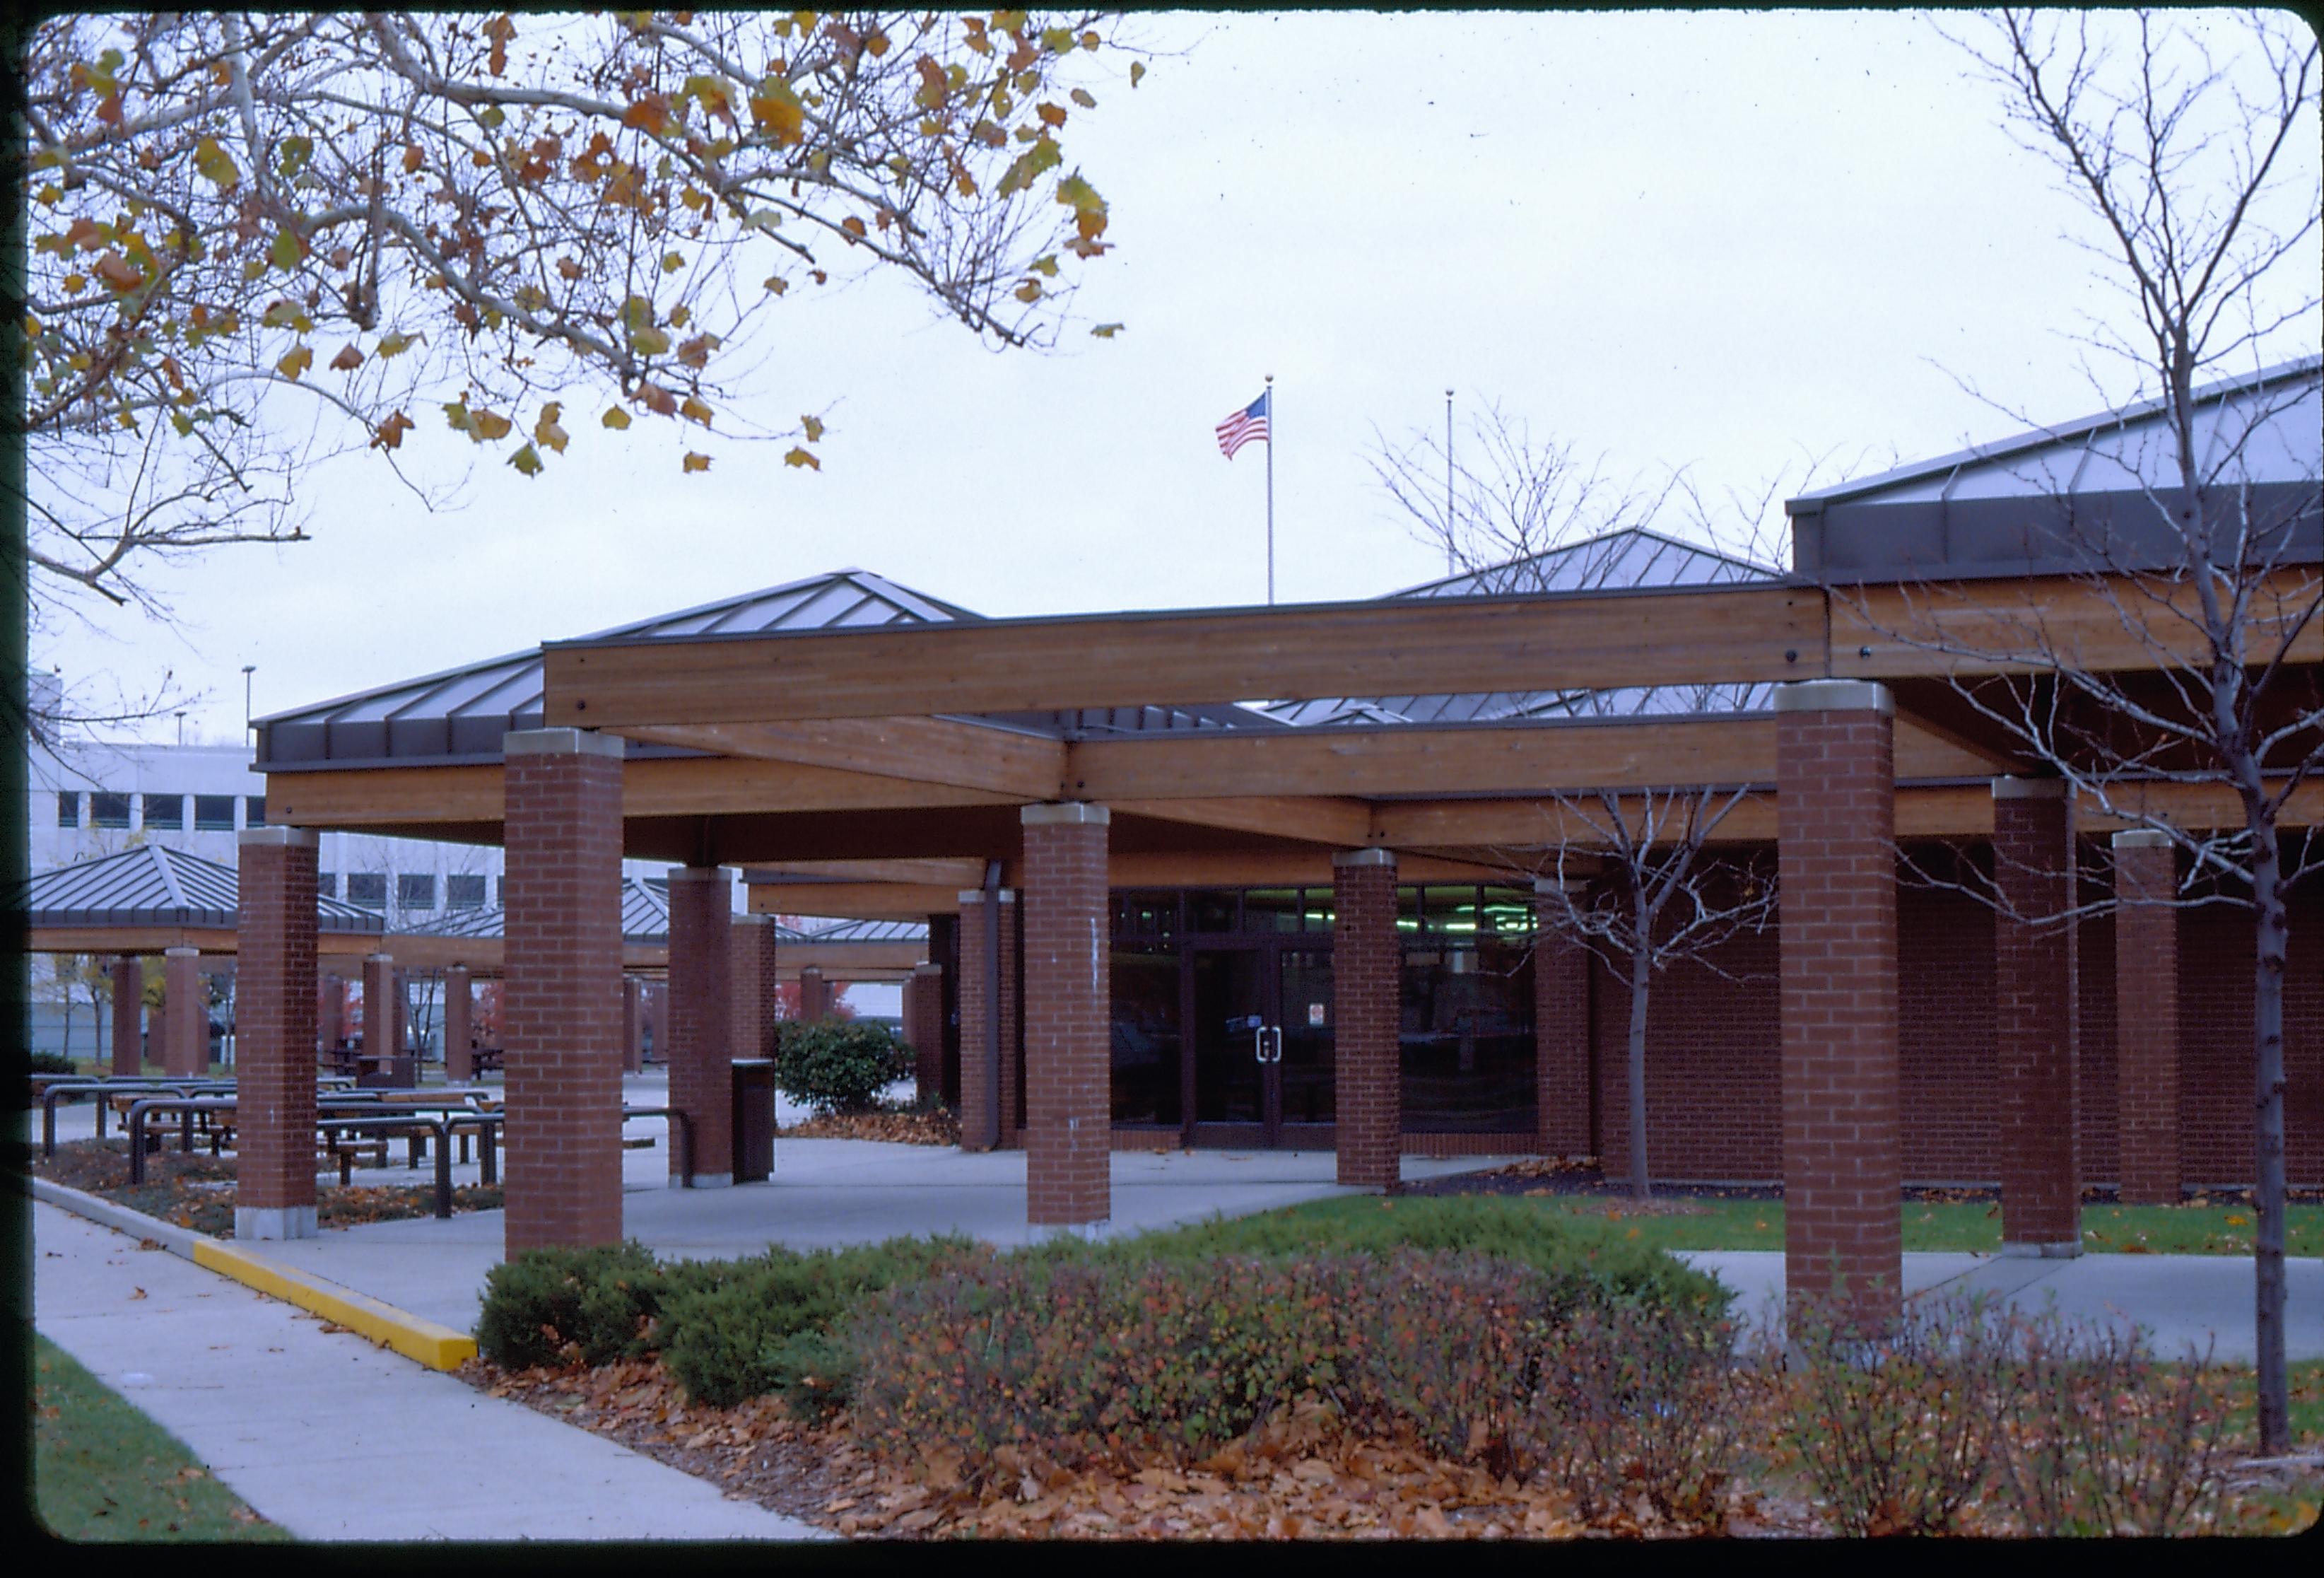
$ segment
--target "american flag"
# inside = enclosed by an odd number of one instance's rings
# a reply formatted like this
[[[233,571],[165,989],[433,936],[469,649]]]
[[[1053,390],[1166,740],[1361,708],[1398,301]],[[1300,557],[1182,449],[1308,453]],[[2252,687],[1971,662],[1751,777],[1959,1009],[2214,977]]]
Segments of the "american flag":
[[[1217,426],[1216,436],[1222,454],[1231,460],[1244,444],[1255,440],[1269,440],[1270,390]]]

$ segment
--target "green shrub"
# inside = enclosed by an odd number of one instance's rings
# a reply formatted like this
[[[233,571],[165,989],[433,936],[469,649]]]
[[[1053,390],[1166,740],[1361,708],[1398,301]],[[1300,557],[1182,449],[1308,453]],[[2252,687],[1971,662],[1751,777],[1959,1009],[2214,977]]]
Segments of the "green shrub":
[[[672,1269],[655,1335],[666,1365],[690,1396],[719,1407],[771,1392],[811,1412],[844,1401],[853,1369],[849,1349],[831,1338],[830,1329],[868,1296],[891,1285],[990,1258],[991,1251],[962,1237],[890,1240],[878,1244],[804,1253],[778,1247],[746,1260]]]
[[[27,1054],[28,1073],[41,1075],[70,1075],[76,1072],[73,1061],[65,1055],[42,1051],[33,1051]]]
[[[973,1473],[1004,1446],[1074,1466],[1113,1456],[1198,1458],[1311,1396],[1368,1435],[1411,1435],[1440,1453],[1479,1462],[1497,1472],[1528,1472],[1536,1455],[1533,1420],[1570,1293],[1552,1275],[1516,1261],[1471,1253],[1397,1249],[1387,1253],[1130,1259],[1118,1255],[1027,1254],[894,1287],[859,1308],[842,1331],[855,1364],[852,1414],[857,1430],[892,1452],[957,1451]]]
[[[648,1249],[633,1241],[619,1245],[583,1249],[549,1248],[530,1250],[490,1269],[477,1332],[480,1352],[493,1362],[516,1369],[562,1362],[576,1356],[593,1367],[650,1351],[649,1324],[658,1314],[664,1277]]]
[[[912,1054],[887,1026],[865,1020],[783,1021],[778,1028],[775,1069],[776,1086],[783,1094],[821,1113],[866,1111],[874,1107],[886,1086],[913,1072]]]

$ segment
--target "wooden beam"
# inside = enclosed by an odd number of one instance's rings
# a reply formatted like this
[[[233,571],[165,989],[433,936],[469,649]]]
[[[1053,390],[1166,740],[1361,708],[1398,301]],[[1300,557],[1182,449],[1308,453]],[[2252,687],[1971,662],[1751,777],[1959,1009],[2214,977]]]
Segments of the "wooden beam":
[[[1109,861],[1108,886],[1116,889],[1222,886],[1330,885],[1334,881],[1329,849],[1311,852],[1229,852],[1176,854],[1114,854]],[[1409,881],[1478,881],[1504,880],[1508,872],[1495,865],[1416,856],[1399,862],[1399,875]]]
[[[1775,723],[1770,715],[1487,725],[1385,725],[1078,743],[1071,748],[1077,797],[1113,804],[1133,799],[1310,794],[1330,796],[1495,792],[1694,783],[1746,783],[1773,780]]]
[[[1003,728],[930,717],[879,717],[632,727],[617,731],[630,738],[709,752],[724,756],[785,761],[984,790],[1038,801],[1061,798],[1066,751],[1063,741]]]
[[[978,886],[983,879],[984,862],[972,859],[788,861],[747,869],[743,880],[752,882],[765,877],[813,877],[830,881],[907,883],[961,889]]]
[[[1821,592],[1812,587],[1761,586],[1666,588],[1471,599],[1373,600],[1349,604],[973,622],[851,630],[553,643],[546,647],[545,719],[549,724],[621,729],[649,725],[1204,704],[1261,697],[1285,699],[1794,678],[1822,672],[1826,621]]]
[[[1374,842],[1370,807],[1363,801],[1320,796],[1304,797],[1240,797],[1196,799],[1131,799],[1109,802],[1113,811],[1166,821],[1312,841],[1342,848],[1363,847]]]
[[[783,914],[864,919],[915,919],[957,911],[959,887],[894,882],[835,882],[749,883],[747,889],[750,914]]]
[[[1478,850],[1537,850],[1564,844],[1591,844],[1600,841],[1608,814],[1593,803],[1573,804],[1552,798],[1386,802],[1375,811],[1383,844],[1400,850],[1462,846]],[[1775,802],[1772,792],[1754,792],[1723,818],[1709,841],[1715,844],[1770,843],[1775,836]],[[1635,826],[1643,820],[1643,802],[1633,801],[1624,816]]]
[[[1834,588],[1831,595],[1831,673],[1840,677],[1878,678],[2025,672],[2063,664],[2092,672],[2153,670],[2208,659],[2192,586],[2172,586],[2155,577],[2039,577],[1950,583]],[[2324,595],[2324,570],[2300,565],[2276,572],[2259,585],[2250,651],[2255,661],[2272,659],[2280,646],[2289,662],[2324,662],[2324,622],[2313,617]]]
[[[811,965],[822,969],[827,977],[854,981],[872,980],[877,975],[896,976],[908,974],[915,966],[927,960],[927,944],[922,940],[849,942],[780,942],[776,950],[778,978],[795,980],[799,970]]]

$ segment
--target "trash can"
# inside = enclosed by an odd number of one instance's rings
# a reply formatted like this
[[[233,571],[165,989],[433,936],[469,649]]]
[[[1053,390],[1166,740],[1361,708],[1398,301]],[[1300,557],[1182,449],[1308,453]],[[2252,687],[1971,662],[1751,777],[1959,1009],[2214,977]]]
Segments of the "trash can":
[[[776,1122],[774,1066],[772,1059],[737,1059],[732,1063],[732,1093],[733,1178],[736,1184],[770,1179],[772,1168]]]

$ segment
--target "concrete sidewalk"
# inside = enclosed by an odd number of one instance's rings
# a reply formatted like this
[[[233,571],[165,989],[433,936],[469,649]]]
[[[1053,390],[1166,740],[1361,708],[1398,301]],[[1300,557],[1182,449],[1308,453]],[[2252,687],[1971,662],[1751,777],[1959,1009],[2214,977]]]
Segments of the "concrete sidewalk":
[[[318,1540],[790,1540],[827,1538],[821,1531],[746,1501],[728,1500],[708,1483],[608,1441],[415,1364],[166,1252],[139,1250],[137,1241],[43,1204],[33,1204],[36,1328],[180,1439],[252,1509],[300,1538]]]

